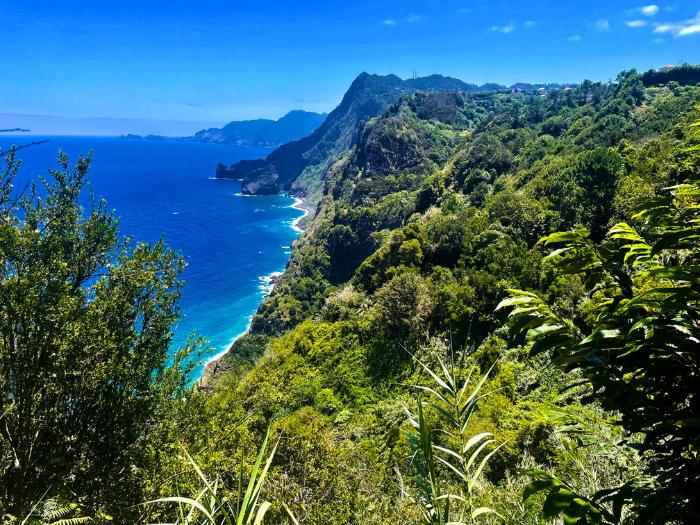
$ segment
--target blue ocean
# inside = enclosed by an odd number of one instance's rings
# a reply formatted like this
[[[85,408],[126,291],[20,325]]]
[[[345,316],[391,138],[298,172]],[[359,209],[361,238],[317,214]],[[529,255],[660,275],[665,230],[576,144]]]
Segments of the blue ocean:
[[[269,150],[236,145],[218,145],[166,140],[158,141],[97,137],[52,137],[0,136],[0,147],[4,152],[13,144],[20,145],[46,138],[49,142],[19,150],[17,156],[24,161],[15,187],[46,173],[47,168],[56,166],[56,152],[62,148],[73,161],[82,153],[95,152],[88,180],[94,194],[105,198],[120,220],[120,232],[137,240],[155,242],[162,236],[169,246],[183,255],[188,265],[182,276],[185,283],[181,300],[183,316],[176,328],[173,347],[181,346],[189,335],[194,333],[207,339],[212,350],[207,357],[211,357],[226,350],[235,337],[246,331],[251,318],[269,287],[269,276],[284,269],[289,257],[291,244],[299,234],[294,223],[304,212],[292,207],[293,199],[283,196],[248,197],[240,195],[240,182],[212,180],[217,161],[229,164],[239,160],[264,156]]]

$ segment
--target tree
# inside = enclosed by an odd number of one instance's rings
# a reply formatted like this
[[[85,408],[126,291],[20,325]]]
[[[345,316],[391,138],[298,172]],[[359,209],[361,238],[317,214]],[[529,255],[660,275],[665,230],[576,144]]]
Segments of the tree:
[[[20,164],[11,150],[0,185],[0,393],[0,508],[20,517],[46,493],[79,498],[77,503],[127,506],[140,500],[136,471],[143,466],[143,450],[157,422],[155,414],[165,401],[181,395],[186,384],[186,359],[197,345],[190,345],[169,359],[173,324],[178,317],[179,275],[185,263],[161,242],[151,246],[118,240],[117,221],[104,202],[93,203],[85,215],[79,201],[92,156],[80,157],[72,169],[65,154],[58,152],[59,168],[20,195],[11,186]]]
[[[655,483],[651,493],[633,493],[639,514],[644,522],[694,522],[700,509],[700,462],[699,457],[700,395],[700,174],[696,169],[685,183],[669,188],[669,195],[647,202],[647,208],[635,216],[643,222],[640,231],[625,223],[616,224],[601,243],[592,242],[586,229],[555,233],[540,240],[546,245],[559,247],[548,257],[560,271],[569,274],[582,274],[586,279],[589,295],[589,326],[577,325],[559,315],[536,294],[515,290],[499,307],[510,307],[516,331],[534,341],[531,353],[549,352],[554,362],[570,370],[579,369],[593,388],[592,397],[600,401],[605,408],[619,412],[622,425],[630,432],[644,434],[642,448],[649,456],[649,474]]]
[[[376,327],[393,336],[401,338],[413,335],[421,335],[418,330],[428,317],[432,308],[432,300],[424,279],[419,275],[410,271],[403,271],[393,277],[376,292],[374,309]]]
[[[564,171],[554,185],[552,199],[562,218],[567,227],[577,225],[590,225],[592,238],[599,241],[604,235],[612,213],[612,203],[619,176],[623,168],[622,158],[616,153],[606,148],[597,148],[579,156],[573,164]]]

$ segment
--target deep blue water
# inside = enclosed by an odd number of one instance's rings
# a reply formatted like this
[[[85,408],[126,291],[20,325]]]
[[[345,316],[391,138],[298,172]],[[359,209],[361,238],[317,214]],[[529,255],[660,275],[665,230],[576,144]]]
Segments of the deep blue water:
[[[104,197],[120,219],[120,232],[137,240],[153,242],[163,236],[169,246],[183,255],[188,265],[182,276],[185,281],[181,302],[183,317],[176,328],[173,346],[181,345],[191,332],[206,337],[213,349],[212,355],[224,351],[236,336],[245,331],[265,292],[265,283],[259,278],[284,269],[288,259],[291,243],[298,235],[291,223],[303,213],[290,207],[294,200],[285,196],[253,197],[239,196],[240,182],[211,180],[217,162],[231,163],[244,158],[257,158],[267,154],[268,150],[232,145],[212,145],[173,141],[139,141],[99,137],[49,137],[50,142],[20,150],[17,156],[23,160],[16,188],[54,166],[57,150],[61,147],[73,160],[92,149],[94,157],[88,180],[95,195]],[[4,151],[13,143],[22,144],[43,138],[0,136],[0,147]]]

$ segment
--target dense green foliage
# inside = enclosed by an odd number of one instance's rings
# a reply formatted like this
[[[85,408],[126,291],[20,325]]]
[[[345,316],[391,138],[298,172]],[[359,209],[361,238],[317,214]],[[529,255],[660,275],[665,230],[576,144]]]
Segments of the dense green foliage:
[[[630,71],[608,84],[586,82],[572,89],[464,94],[445,91],[407,93],[385,105],[385,112],[342,131],[343,140],[315,153],[313,177],[294,180],[320,198],[317,212],[293,250],[288,268],[253,320],[251,331],[208,374],[205,383],[175,401],[167,388],[157,400],[160,418],[137,459],[129,452],[137,473],[121,481],[148,499],[184,497],[222,509],[236,501],[239,482],[255,471],[264,437],[279,441],[260,493],[268,522],[341,524],[482,522],[537,523],[560,516],[568,523],[687,522],[697,506],[698,187],[697,138],[693,131],[700,95],[699,85]],[[184,521],[172,507],[148,508],[150,522]],[[100,489],[96,496],[121,500],[87,470],[85,479]],[[563,243],[551,257],[546,243]],[[510,322],[504,308],[518,307]],[[201,488],[204,480],[217,479],[215,486]]]
[[[271,478],[275,493],[308,523],[420,522],[420,513],[412,504],[422,489],[409,485],[411,448],[403,433],[409,429],[402,407],[412,405],[406,383],[430,384],[431,379],[415,358],[434,368],[453,348],[466,367],[484,373],[496,361],[485,390],[495,392],[481,400],[470,421],[469,435],[491,434],[503,447],[489,460],[478,482],[479,505],[489,507],[509,522],[535,522],[544,502],[553,516],[552,501],[567,501],[571,518],[612,521],[633,519],[644,499],[656,508],[648,494],[634,498],[620,487],[640,486],[662,500],[672,490],[683,506],[695,488],[670,486],[665,493],[647,482],[664,456],[681,458],[683,430],[673,427],[671,412],[655,413],[666,451],[647,449],[653,439],[641,425],[631,425],[622,409],[599,395],[606,388],[589,389],[581,372],[558,367],[549,354],[529,355],[529,344],[521,348],[503,327],[504,316],[495,309],[513,288],[535,292],[581,330],[592,325],[600,289],[582,275],[563,275],[537,240],[551,232],[587,228],[591,243],[605,242],[607,229],[622,220],[632,224],[641,205],[665,196],[664,188],[681,182],[697,171],[688,148],[695,143],[691,129],[700,95],[697,85],[659,82],[648,88],[637,73],[628,71],[611,84],[586,82],[577,88],[540,94],[524,92],[471,95],[455,93],[419,93],[403,97],[383,114],[360,127],[356,145],[338,157],[326,174],[324,194],[314,221],[295,248],[287,272],[257,313],[242,359],[235,349],[224,360],[236,370],[216,380],[211,403],[242,403],[255,413],[240,435],[256,434],[270,418],[285,435]],[[658,401],[687,396],[692,380],[683,388],[674,388]],[[539,490],[530,489],[524,505],[519,494],[534,480],[522,470],[539,477]],[[621,256],[610,255],[610,267],[625,265]],[[227,469],[226,462],[214,461],[210,467]],[[696,415],[697,409],[682,404],[678,407]],[[681,514],[669,506],[667,519]],[[246,355],[259,356],[252,368]],[[429,416],[429,426],[443,424]],[[451,478],[446,486],[461,489]],[[479,519],[497,520],[492,513]]]
[[[252,470],[247,484],[244,483],[243,474],[241,470],[236,496],[232,505],[228,500],[225,489],[221,486],[219,477],[213,480],[208,479],[194,460],[183,449],[183,454],[201,481],[202,488],[194,498],[182,496],[173,496],[160,498],[146,503],[146,505],[168,504],[172,505],[177,504],[177,518],[176,525],[234,525],[257,525],[261,524],[272,504],[267,501],[260,501],[261,491],[270,466],[274,458],[277,444],[267,455],[267,448],[269,437],[269,430],[263,442]]]
[[[184,263],[162,245],[128,244],[117,239],[117,222],[102,201],[94,205],[84,217],[78,201],[91,158],[80,158],[72,169],[64,155],[59,155],[59,169],[50,171],[51,178],[21,194],[12,188],[19,165],[10,151],[0,186],[0,413],[0,512],[23,516],[44,496],[79,494],[80,504],[110,513],[140,501],[141,471],[147,465],[142,457],[170,399],[181,396],[186,386],[181,361],[192,349],[184,349],[167,365],[172,322],[177,318],[178,274]]]
[[[591,242],[586,229],[551,234],[541,240],[547,245],[560,246],[549,256],[563,273],[582,276],[589,298],[586,319],[570,320],[553,310],[534,294],[517,290],[501,306],[516,306],[511,314],[518,330],[534,341],[529,353],[533,355],[546,351],[556,363],[568,369],[580,369],[593,388],[593,395],[606,409],[620,413],[620,422],[628,431],[644,434],[640,449],[649,453],[648,463],[654,489],[634,490],[629,486],[626,496],[633,496],[649,521],[663,522],[670,518],[691,522],[699,510],[697,496],[700,492],[699,419],[698,351],[700,343],[700,170],[692,172],[689,180],[670,188],[671,194],[647,202],[650,207],[635,215],[640,231],[626,223],[619,223],[610,229],[606,241],[598,244]]]

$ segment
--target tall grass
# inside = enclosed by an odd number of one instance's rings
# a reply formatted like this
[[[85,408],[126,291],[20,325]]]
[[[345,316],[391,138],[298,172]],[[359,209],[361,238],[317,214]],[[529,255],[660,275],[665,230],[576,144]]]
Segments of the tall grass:
[[[276,451],[279,439],[275,442],[265,460],[270,434],[268,429],[247,483],[245,487],[242,469],[239,475],[238,488],[233,502],[223,495],[224,489],[218,476],[211,481],[187,452],[183,450],[186,459],[197,475],[201,483],[201,488],[198,494],[193,497],[174,496],[161,498],[147,502],[146,505],[169,504],[176,506],[176,516],[174,522],[163,525],[261,525],[272,504],[268,501],[261,501],[261,491]]]

